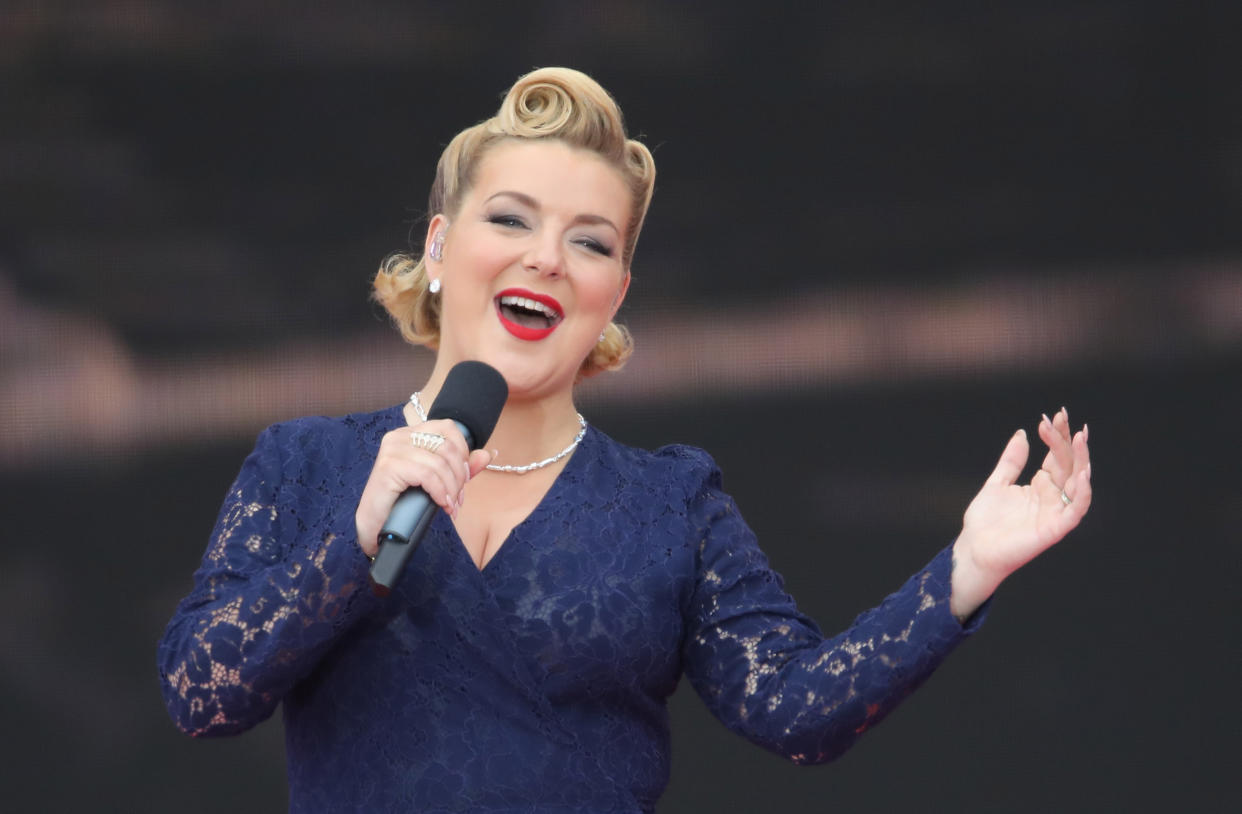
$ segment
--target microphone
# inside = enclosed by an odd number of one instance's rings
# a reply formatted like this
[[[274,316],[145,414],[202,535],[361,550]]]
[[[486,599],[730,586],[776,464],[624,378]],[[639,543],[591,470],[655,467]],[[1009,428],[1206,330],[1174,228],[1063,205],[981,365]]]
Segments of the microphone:
[[[466,361],[456,365],[450,370],[440,391],[428,414],[429,419],[452,419],[462,433],[471,451],[486,445],[507,399],[508,391],[505,381],[496,369],[482,362]],[[398,497],[379,535],[379,551],[372,564],[370,572],[373,592],[380,597],[386,596],[401,574],[407,561],[417,548],[438,507],[421,487],[410,487]]]

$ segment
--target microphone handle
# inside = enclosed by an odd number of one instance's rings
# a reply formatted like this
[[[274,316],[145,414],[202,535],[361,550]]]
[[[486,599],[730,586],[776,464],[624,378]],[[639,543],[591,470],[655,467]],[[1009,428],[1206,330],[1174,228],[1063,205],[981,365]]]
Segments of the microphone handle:
[[[421,487],[412,487],[407,489],[397,498],[378,537],[379,549],[370,569],[373,593],[380,597],[386,596],[401,575],[407,562],[419,545],[437,511],[438,507]],[[469,431],[461,422],[453,422],[464,436],[468,447],[473,448],[473,440]]]

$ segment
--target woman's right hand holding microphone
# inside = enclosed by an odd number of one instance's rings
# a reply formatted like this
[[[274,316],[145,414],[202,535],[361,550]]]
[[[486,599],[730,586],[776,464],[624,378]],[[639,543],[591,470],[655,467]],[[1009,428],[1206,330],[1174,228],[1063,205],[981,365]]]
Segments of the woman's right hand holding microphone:
[[[404,427],[388,432],[382,439],[373,468],[362,493],[355,517],[359,546],[368,557],[374,558],[378,551],[378,536],[398,497],[410,487],[421,487],[433,501],[454,518],[464,498],[465,484],[492,461],[492,452],[482,449],[470,452],[463,436],[453,420],[441,419]]]

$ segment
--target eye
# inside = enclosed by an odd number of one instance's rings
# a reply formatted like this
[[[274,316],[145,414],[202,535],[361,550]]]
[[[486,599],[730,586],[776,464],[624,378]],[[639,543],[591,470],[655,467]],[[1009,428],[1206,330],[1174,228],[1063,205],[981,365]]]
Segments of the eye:
[[[593,252],[606,257],[610,257],[614,254],[612,248],[591,237],[582,237],[576,239],[574,242],[584,247]]]
[[[508,214],[498,214],[496,215],[489,215],[487,219],[489,223],[514,229],[521,228],[526,228],[526,223],[523,219],[516,215]]]

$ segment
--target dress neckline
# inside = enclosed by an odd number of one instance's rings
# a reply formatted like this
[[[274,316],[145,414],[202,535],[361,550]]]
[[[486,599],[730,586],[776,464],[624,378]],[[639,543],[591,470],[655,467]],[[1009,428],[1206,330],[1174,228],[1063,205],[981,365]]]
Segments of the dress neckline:
[[[432,524],[448,535],[456,547],[456,551],[474,572],[482,576],[495,572],[494,566],[524,529],[542,517],[549,509],[550,504],[559,499],[565,487],[567,474],[578,469],[589,456],[588,447],[594,444],[596,431],[593,425],[588,423],[582,442],[567,458],[564,466],[538,502],[526,516],[512,527],[496,552],[482,567],[476,565],[450,517],[443,511],[438,512]],[[408,425],[406,421],[403,403],[394,406],[394,430]]]

